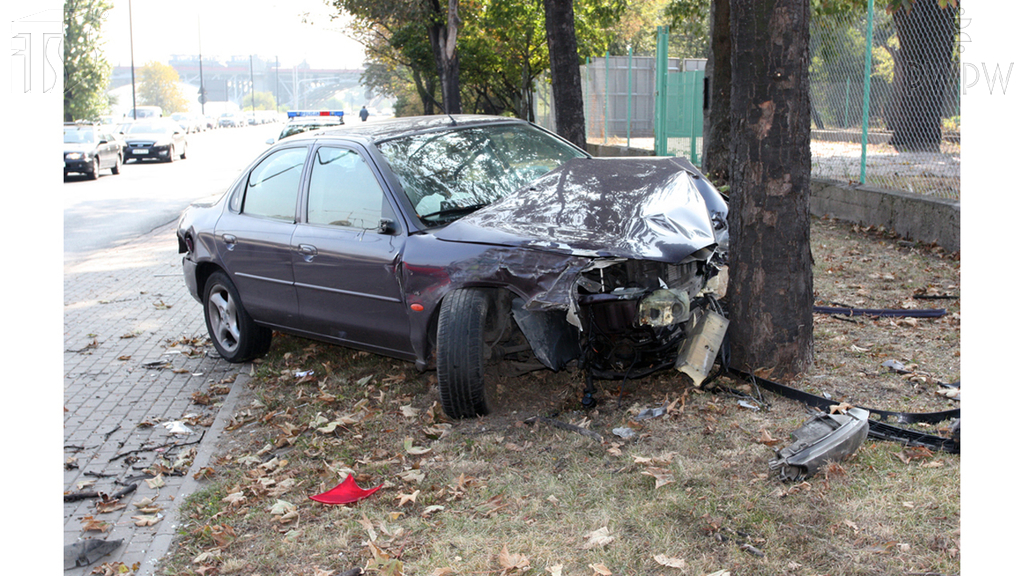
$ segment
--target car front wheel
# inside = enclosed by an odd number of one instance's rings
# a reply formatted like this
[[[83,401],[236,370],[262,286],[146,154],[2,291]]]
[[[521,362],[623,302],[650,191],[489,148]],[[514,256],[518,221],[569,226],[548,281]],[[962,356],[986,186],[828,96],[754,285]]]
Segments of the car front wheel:
[[[219,354],[226,360],[233,363],[245,362],[265,354],[269,348],[273,332],[268,328],[257,325],[244,308],[234,285],[224,272],[214,272],[207,281],[204,292],[204,305],[207,328],[212,341]]]
[[[88,177],[93,180],[98,179],[99,177],[100,164],[98,156],[92,160],[92,169]]]
[[[485,377],[485,365],[491,353],[488,341],[492,339],[498,325],[506,320],[484,290],[468,288],[452,291],[442,302],[439,314],[437,337],[437,376],[442,408],[450,418],[470,418],[490,413],[495,408],[496,390],[493,381]]]

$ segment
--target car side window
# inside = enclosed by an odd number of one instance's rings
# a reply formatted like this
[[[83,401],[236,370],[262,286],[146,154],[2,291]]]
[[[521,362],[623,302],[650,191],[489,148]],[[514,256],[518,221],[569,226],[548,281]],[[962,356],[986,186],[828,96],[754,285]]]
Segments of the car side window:
[[[311,171],[307,214],[307,222],[311,224],[340,226],[368,230],[376,230],[382,217],[384,194],[373,172],[363,157],[354,151],[329,147],[320,147],[316,153]]]
[[[241,211],[244,214],[294,222],[295,218],[295,209],[303,166],[307,153],[307,148],[288,148],[270,154],[251,171],[246,183]]]

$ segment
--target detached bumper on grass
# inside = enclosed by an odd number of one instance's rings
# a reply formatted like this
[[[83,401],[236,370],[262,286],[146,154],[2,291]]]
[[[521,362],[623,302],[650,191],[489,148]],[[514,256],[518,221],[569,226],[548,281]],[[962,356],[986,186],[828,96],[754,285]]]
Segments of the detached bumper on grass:
[[[859,408],[849,408],[846,414],[822,414],[807,421],[793,433],[794,443],[776,452],[776,458],[769,463],[770,470],[778,470],[783,481],[799,481],[814,475],[824,465],[830,461],[837,462],[851,455],[862,445],[868,434],[869,411]]]

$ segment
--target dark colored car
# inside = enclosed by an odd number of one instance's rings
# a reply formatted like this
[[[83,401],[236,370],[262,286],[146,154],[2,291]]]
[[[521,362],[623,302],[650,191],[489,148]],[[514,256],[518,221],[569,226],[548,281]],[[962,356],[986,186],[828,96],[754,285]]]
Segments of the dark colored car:
[[[99,170],[110,169],[112,174],[119,174],[123,158],[122,143],[107,127],[87,124],[64,124],[64,174],[65,178],[69,173],[80,173],[86,175],[91,179],[99,178]]]
[[[458,418],[487,414],[495,405],[487,368],[500,361],[559,370],[575,365],[592,378],[633,378],[675,366],[699,383],[711,368],[726,322],[714,297],[706,288],[724,260],[728,237],[725,200],[691,164],[679,158],[597,159],[547,131],[521,120],[482,116],[435,116],[393,120],[305,133],[284,139],[261,154],[216,203],[190,206],[181,216],[177,233],[187,289],[203,304],[209,333],[217,351],[228,361],[245,362],[267,352],[274,329],[415,362],[418,369],[436,367],[442,404],[447,415]]]
[[[139,160],[150,158],[172,163],[177,158],[185,159],[187,152],[187,142],[184,130],[178,123],[169,119],[137,120],[124,132],[123,139],[126,145],[125,154],[126,161]]]

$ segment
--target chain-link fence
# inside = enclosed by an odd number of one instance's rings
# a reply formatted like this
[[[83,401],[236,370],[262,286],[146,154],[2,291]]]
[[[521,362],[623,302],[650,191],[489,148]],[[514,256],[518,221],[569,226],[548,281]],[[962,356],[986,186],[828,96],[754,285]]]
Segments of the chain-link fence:
[[[959,104],[960,68],[956,41],[960,18],[952,4],[944,9],[935,1],[918,1],[909,12],[899,10],[889,15],[882,5],[869,15],[866,10],[816,17],[811,23],[811,42],[812,176],[836,180],[860,182],[881,187],[948,198],[959,198],[960,182]],[[871,45],[870,69],[866,64],[866,46]],[[867,69],[870,81],[864,82]]]
[[[865,9],[815,16],[811,24],[810,69],[812,176],[958,200],[960,188],[959,97],[961,72],[957,39],[959,16],[952,4],[943,9],[936,1],[918,1],[910,12],[888,13],[882,5],[870,16]],[[699,166],[702,142],[698,117],[701,111],[694,103],[703,101],[702,82],[685,74],[703,69],[693,57],[703,56],[678,47],[694,44],[675,34],[667,44],[665,64],[659,71],[656,55],[598,57],[581,68],[589,142],[653,149],[660,154],[685,155]],[[537,121],[553,130],[554,121],[545,103],[550,101],[550,85],[541,82],[537,97]],[[870,82],[865,83],[866,49],[870,40]],[[659,80],[665,100],[658,100]],[[660,150],[657,137],[663,138]]]

